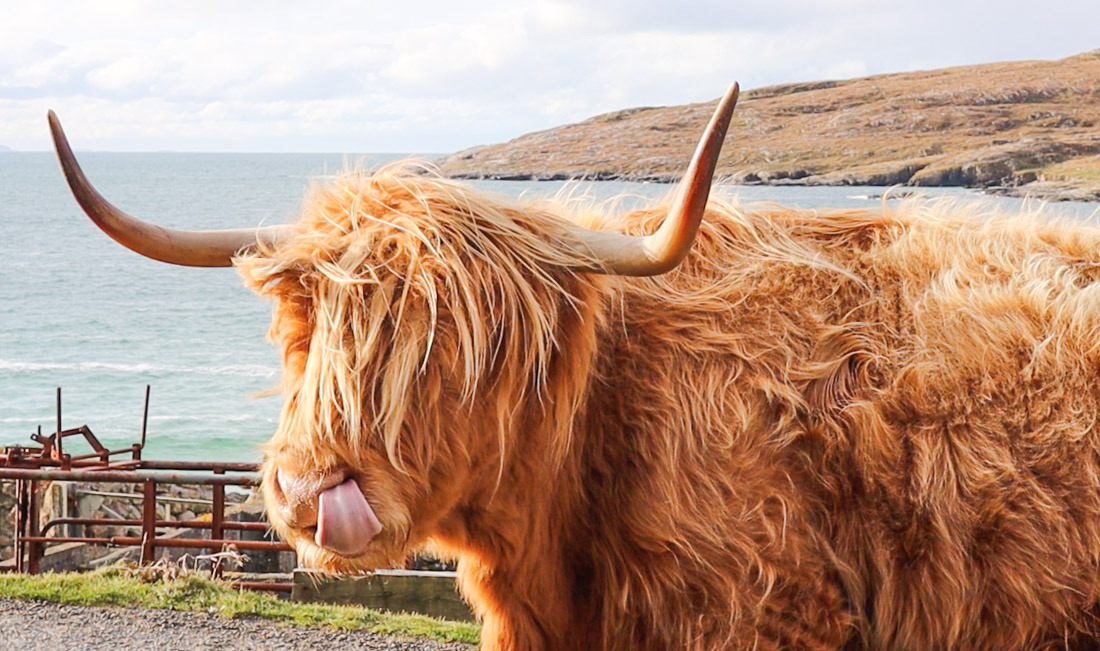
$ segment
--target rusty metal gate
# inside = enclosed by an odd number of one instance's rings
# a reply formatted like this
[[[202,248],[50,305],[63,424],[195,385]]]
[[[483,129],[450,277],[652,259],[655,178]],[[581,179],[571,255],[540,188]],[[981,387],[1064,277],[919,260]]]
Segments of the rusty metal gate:
[[[147,385],[140,443],[111,451],[103,446],[87,425],[65,431],[61,425],[61,390],[57,388],[57,431],[44,437],[40,429],[30,437],[39,446],[7,446],[0,455],[0,480],[13,480],[17,486],[13,544],[17,572],[38,573],[46,545],[69,543],[140,547],[140,563],[145,564],[154,562],[158,548],[181,548],[221,551],[231,544],[238,550],[291,551],[285,543],[273,541],[227,539],[226,531],[247,531],[265,533],[270,529],[266,523],[228,521],[225,516],[225,490],[227,486],[253,487],[259,484],[258,466],[246,463],[143,460],[141,456],[145,445],[149,395]],[[73,482],[86,484],[117,483],[135,484],[141,486],[142,518],[138,520],[118,518],[57,517],[40,524],[40,494],[45,481]],[[212,495],[211,519],[157,520],[158,489],[168,485],[210,486]],[[64,526],[82,526],[86,531],[91,526],[141,527],[141,536],[95,536],[49,535],[52,529]],[[209,536],[198,539],[175,538],[158,535],[158,530],[177,529],[209,530]],[[82,437],[92,452],[74,456],[64,451],[66,438]],[[240,581],[235,584],[250,589],[289,591],[291,584]]]

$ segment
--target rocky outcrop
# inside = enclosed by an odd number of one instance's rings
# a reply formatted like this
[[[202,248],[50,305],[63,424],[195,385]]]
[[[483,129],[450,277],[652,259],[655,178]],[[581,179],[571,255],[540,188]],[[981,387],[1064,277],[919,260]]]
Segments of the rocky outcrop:
[[[774,86],[743,93],[719,163],[718,173],[734,183],[817,185],[948,185],[1025,191],[1030,186],[1063,198],[1094,197],[1092,188],[1100,181],[1100,54],[1100,50],[1061,60],[1004,63],[868,77],[860,79]],[[509,142],[465,150],[438,161],[443,173],[454,177],[533,180],[566,179],[671,181],[678,178],[715,104],[703,103],[683,106],[638,108],[606,114],[578,123],[523,136]]]

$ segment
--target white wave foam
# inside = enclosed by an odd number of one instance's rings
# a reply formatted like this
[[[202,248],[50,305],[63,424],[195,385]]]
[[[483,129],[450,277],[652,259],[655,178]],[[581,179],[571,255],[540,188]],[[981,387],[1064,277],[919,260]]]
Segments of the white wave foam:
[[[185,423],[188,422],[204,422],[241,423],[254,422],[275,423],[277,419],[262,415],[256,414],[242,414],[230,415],[208,414],[197,415],[193,414],[177,414],[173,415],[162,415],[158,416],[150,415],[149,422],[162,422],[166,423],[175,422]]]
[[[43,419],[36,417],[0,417],[0,424],[30,424],[35,425],[41,423]]]
[[[136,374],[163,373],[197,374],[206,375],[227,375],[264,378],[275,378],[279,371],[274,367],[258,365],[188,366],[143,364],[122,364],[106,362],[83,362],[67,363],[45,362],[28,362],[0,359],[0,372],[29,373],[45,371],[74,371],[78,372],[99,371],[111,371]]]
[[[255,422],[273,424],[277,422],[277,418],[262,414],[233,414],[229,415],[211,414],[188,414],[150,415],[148,420],[152,423],[187,423],[191,422],[208,423],[248,423]],[[54,415],[41,416],[10,416],[0,417],[0,424],[54,424]],[[91,417],[104,422],[114,422],[130,420],[134,420],[134,413],[125,414],[90,414]]]

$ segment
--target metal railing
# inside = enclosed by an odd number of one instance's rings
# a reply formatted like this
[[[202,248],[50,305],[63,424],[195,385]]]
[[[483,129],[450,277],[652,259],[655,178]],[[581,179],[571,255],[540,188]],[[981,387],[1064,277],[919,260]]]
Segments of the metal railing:
[[[8,446],[0,455],[0,480],[10,480],[16,483],[16,512],[13,542],[16,571],[34,574],[39,572],[46,545],[77,543],[140,548],[140,564],[154,563],[158,548],[182,548],[221,551],[231,544],[239,550],[264,551],[292,551],[284,542],[230,539],[224,535],[229,531],[266,533],[269,529],[267,523],[230,521],[226,519],[226,486],[254,487],[259,484],[258,466],[248,463],[143,460],[141,456],[145,443],[149,390],[147,385],[141,442],[125,448],[110,450],[103,446],[87,426],[66,430],[61,428],[61,390],[57,388],[57,432],[43,437],[40,427],[31,437],[40,447]],[[40,525],[41,509],[40,494],[45,482],[60,481],[87,484],[120,483],[139,485],[142,510],[141,520],[113,517],[73,517],[63,514]],[[176,521],[156,518],[158,499],[175,499],[158,496],[158,488],[169,486],[209,486],[212,494],[210,520],[195,519]],[[47,535],[52,529],[70,525],[87,527],[140,528],[140,536],[97,536]],[[64,439],[80,435],[92,449],[93,453],[74,456],[63,451]],[[157,534],[166,529],[209,530],[209,537],[196,539]],[[238,581],[234,585],[254,589],[290,591],[290,584]]]

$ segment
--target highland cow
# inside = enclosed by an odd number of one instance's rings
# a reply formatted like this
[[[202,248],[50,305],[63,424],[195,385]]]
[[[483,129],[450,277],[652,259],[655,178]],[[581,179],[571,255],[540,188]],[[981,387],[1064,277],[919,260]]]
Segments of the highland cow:
[[[294,226],[209,234],[164,230],[136,220],[104,201],[84,179],[54,118],[59,157],[79,202],[112,237],[146,255],[182,265],[236,265],[248,285],[275,302],[271,335],[282,346],[286,401],[277,431],[267,447],[263,485],[270,521],[306,564],[342,573],[392,565],[424,545],[458,560],[461,590],[483,621],[482,645],[487,649],[952,648],[1006,649],[1096,646],[1100,625],[1100,227],[1039,216],[994,216],[953,206],[909,202],[896,209],[811,211],[764,207],[747,210],[706,193],[737,92],[723,98],[674,203],[631,212],[616,223],[554,203],[505,200],[439,177],[395,168],[343,177],[315,190]]]

